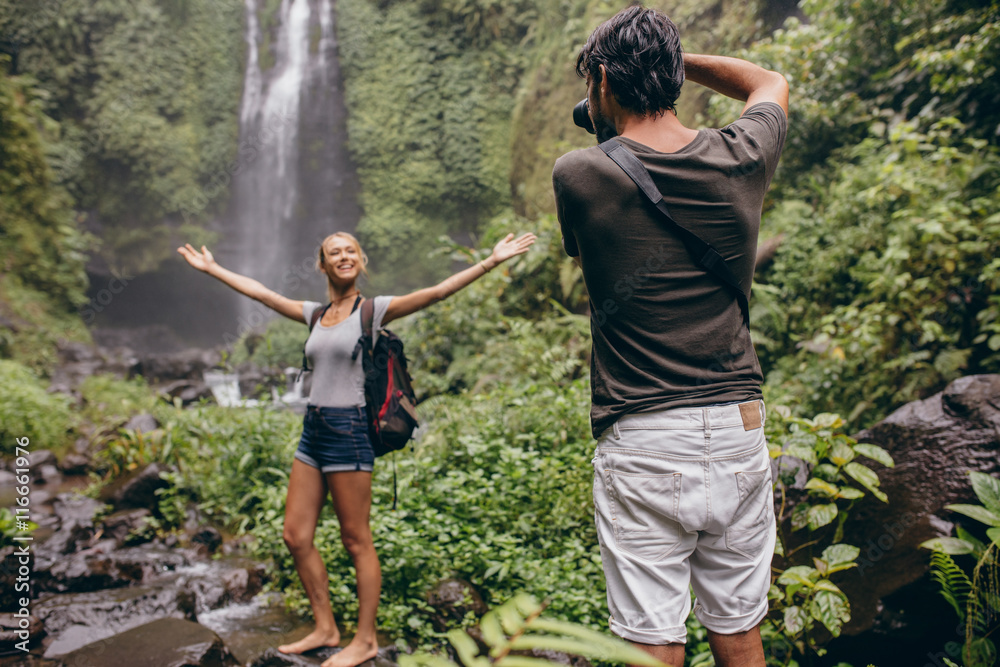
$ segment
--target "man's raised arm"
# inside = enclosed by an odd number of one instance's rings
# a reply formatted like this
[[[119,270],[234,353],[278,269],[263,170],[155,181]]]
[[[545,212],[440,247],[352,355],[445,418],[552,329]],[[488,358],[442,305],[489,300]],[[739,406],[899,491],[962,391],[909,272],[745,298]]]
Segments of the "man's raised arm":
[[[788,84],[784,76],[779,73],[765,69],[742,59],[723,56],[683,53],[686,79],[700,84],[734,99],[747,101],[741,114],[754,105],[763,102],[772,102],[778,104],[787,116],[788,108]]]

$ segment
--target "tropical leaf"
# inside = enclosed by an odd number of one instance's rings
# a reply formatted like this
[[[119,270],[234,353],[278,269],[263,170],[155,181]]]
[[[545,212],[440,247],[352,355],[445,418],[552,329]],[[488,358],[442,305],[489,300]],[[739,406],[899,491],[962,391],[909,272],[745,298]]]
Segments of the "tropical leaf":
[[[974,471],[970,472],[971,482],[973,489],[981,503],[991,512],[1000,516],[1000,480],[984,473]]]
[[[894,467],[894,461],[889,453],[883,448],[876,445],[865,443],[854,444],[853,448],[856,453],[882,464],[887,467]]]
[[[1000,515],[996,514],[985,507],[977,505],[963,504],[953,504],[945,506],[946,508],[974,519],[990,526],[1000,527]]]
[[[887,495],[878,488],[880,483],[877,474],[867,467],[856,462],[850,462],[844,467],[844,471],[879,499],[884,502],[888,502]]]
[[[815,530],[830,523],[836,518],[838,510],[836,504],[825,504],[810,507],[808,511],[808,523],[810,530]]]
[[[822,559],[831,565],[837,565],[852,562],[856,560],[860,553],[860,548],[847,544],[835,544],[825,548],[821,555]]]
[[[959,619],[964,619],[967,605],[967,599],[972,587],[972,582],[966,573],[958,566],[950,555],[941,551],[936,551],[931,556],[931,568],[930,572],[931,578],[939,584],[942,595],[955,611]]]
[[[842,625],[850,619],[849,606],[844,595],[821,589],[815,595],[809,607],[809,615],[821,622],[834,637],[839,636]]]
[[[965,540],[953,537],[939,537],[921,542],[920,547],[944,554],[959,555],[969,554],[973,553],[975,549],[975,545]]]

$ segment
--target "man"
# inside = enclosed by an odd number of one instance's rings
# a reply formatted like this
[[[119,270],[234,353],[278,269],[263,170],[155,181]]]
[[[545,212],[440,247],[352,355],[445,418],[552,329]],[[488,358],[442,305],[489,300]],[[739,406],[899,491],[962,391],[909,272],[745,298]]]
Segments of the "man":
[[[768,452],[763,433],[762,375],[736,291],[703,267],[636,184],[600,147],[570,152],[555,163],[553,179],[565,250],[580,262],[591,299],[592,357],[592,430],[596,439],[594,497],[613,631],[670,665],[682,665],[691,585],[696,597],[695,613],[706,628],[718,666],[765,666],[758,626],[766,614],[775,528]],[[577,72],[587,80],[589,113],[601,142],[613,136],[646,167],[675,221],[718,249],[748,297],[752,279],[762,203],[782,149],[786,128],[788,85],[781,75],[734,58],[682,54],[676,26],[661,13],[633,5],[595,30],[578,57]],[[694,130],[681,125],[673,109],[685,77],[747,103],[740,118],[726,128]]]

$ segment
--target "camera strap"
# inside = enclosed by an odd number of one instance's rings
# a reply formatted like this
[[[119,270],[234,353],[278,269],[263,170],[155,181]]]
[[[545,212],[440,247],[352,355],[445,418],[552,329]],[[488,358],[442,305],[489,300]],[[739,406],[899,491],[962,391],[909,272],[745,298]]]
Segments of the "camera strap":
[[[749,306],[747,296],[727,262],[713,246],[688,229],[677,223],[670,213],[659,191],[646,168],[636,156],[615,139],[611,139],[600,144],[600,148],[631,178],[666,220],[668,228],[679,236],[700,267],[717,278],[732,291],[741,309],[744,324],[749,328]]]

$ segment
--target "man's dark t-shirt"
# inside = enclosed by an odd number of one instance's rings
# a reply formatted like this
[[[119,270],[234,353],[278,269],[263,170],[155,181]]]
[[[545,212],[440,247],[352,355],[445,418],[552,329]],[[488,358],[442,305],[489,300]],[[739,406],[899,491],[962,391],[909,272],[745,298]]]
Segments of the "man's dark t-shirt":
[[[699,267],[679,237],[668,229],[657,211],[624,171],[597,146],[568,153],[557,161],[552,174],[565,251],[571,256],[580,256],[590,298],[593,344],[591,368],[592,400],[591,423],[595,439],[626,412],[720,404],[760,398],[761,370],[737,300],[720,280]],[[786,115],[776,103],[758,103],[725,129],[701,129],[693,141],[675,153],[661,153],[627,138],[617,139],[641,160],[654,180],[675,220],[714,246],[728,262],[748,295],[751,287],[763,199],[778,162],[786,132]]]

